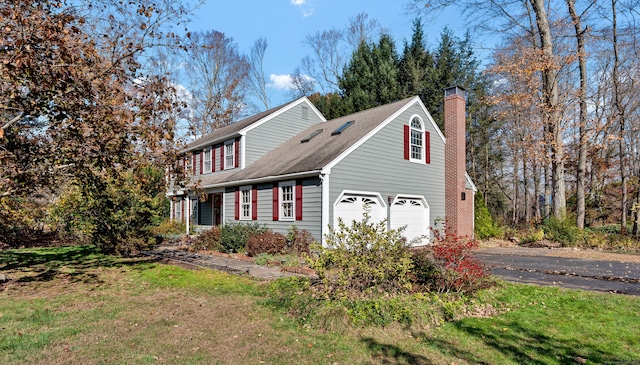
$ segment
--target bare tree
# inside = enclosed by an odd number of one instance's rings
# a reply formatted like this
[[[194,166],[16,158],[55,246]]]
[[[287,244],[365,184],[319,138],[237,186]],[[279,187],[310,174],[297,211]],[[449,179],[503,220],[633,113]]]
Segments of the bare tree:
[[[190,104],[193,114],[190,127],[194,136],[202,135],[210,132],[217,128],[231,123],[239,118],[245,110],[245,99],[249,74],[249,63],[246,58],[239,53],[233,39],[217,31],[191,33],[184,60],[184,64],[189,78],[189,90],[191,91],[192,99]]]
[[[329,92],[338,89],[338,79],[345,64],[345,53],[343,39],[345,32],[336,28],[319,32],[313,35],[308,35],[305,39],[304,43],[310,47],[312,51],[312,56],[308,56],[303,59],[303,68],[304,72],[315,80],[316,84],[320,88],[323,93]]]
[[[352,50],[357,49],[362,42],[370,43],[376,40],[381,35],[385,33],[385,30],[376,19],[370,19],[367,13],[361,12],[355,18],[351,18],[345,34],[346,40]]]
[[[264,71],[263,64],[265,53],[268,45],[266,38],[259,38],[254,44],[251,49],[249,59],[249,93],[256,97],[261,103],[265,110],[269,109],[270,105],[270,99],[267,90],[267,80]]]
[[[306,75],[302,74],[298,67],[291,76],[290,94],[293,99],[297,99],[304,96],[308,96],[312,94],[315,88],[315,83],[313,79]]]

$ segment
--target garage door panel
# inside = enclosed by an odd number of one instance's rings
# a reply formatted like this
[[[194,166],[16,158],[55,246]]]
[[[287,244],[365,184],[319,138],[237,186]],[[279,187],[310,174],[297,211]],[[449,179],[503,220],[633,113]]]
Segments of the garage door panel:
[[[369,212],[372,222],[378,222],[386,218],[385,209],[375,196],[371,196],[351,194],[345,194],[336,205],[334,208],[334,225],[337,226],[338,218],[342,218],[345,224],[350,225],[354,221],[361,221],[364,217],[365,208],[369,209]]]
[[[421,236],[425,236],[429,237],[429,211],[428,206],[424,203],[422,199],[412,198],[397,198],[391,207],[391,220],[390,225],[392,229],[397,229],[401,227],[406,227],[402,234],[410,241]],[[420,242],[417,244],[425,243],[427,242]]]

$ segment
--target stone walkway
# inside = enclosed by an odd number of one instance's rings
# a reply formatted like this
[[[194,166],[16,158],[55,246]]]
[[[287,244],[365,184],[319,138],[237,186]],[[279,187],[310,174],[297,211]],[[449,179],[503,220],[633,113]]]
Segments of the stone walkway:
[[[273,267],[262,265],[258,265],[247,260],[242,260],[221,256],[202,254],[180,250],[176,246],[164,245],[158,247],[151,251],[142,252],[146,255],[156,257],[159,259],[180,264],[187,266],[214,269],[230,273],[236,275],[247,275],[264,280],[271,280],[283,277],[298,276],[302,276],[300,274],[284,271],[279,267]]]

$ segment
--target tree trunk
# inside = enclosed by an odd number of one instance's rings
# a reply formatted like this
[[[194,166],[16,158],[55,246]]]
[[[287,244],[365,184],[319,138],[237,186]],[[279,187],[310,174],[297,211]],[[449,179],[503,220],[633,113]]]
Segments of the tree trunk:
[[[566,202],[564,172],[564,152],[562,136],[561,119],[561,114],[559,106],[559,94],[557,80],[558,71],[553,52],[553,39],[545,8],[544,0],[530,0],[532,6],[536,17],[536,22],[540,39],[542,55],[549,64],[541,71],[544,102],[544,116],[548,134],[545,142],[550,145],[551,153],[551,170],[553,205],[553,212],[554,216],[561,219],[565,217],[566,213]]]
[[[625,129],[625,115],[621,100],[619,80],[619,58],[617,36],[617,15],[616,6],[617,0],[612,0],[612,37],[614,56],[613,71],[614,101],[617,113],[617,117],[619,121],[619,131],[620,133],[618,141],[619,155],[619,168],[622,186],[620,233],[627,234],[627,202],[628,198],[627,183],[627,177],[625,163],[625,151],[624,147]]]
[[[576,223],[579,229],[583,229],[585,222],[585,178],[587,151],[586,141],[587,107],[587,99],[586,95],[587,85],[587,71],[585,41],[585,31],[582,27],[580,18],[577,14],[575,8],[575,0],[566,0],[574,27],[577,44],[577,51],[579,63],[579,68],[580,86],[578,94],[579,104],[579,127],[578,131],[579,135],[578,158],[576,186],[577,204],[576,213],[577,211],[577,219]]]
[[[529,178],[527,162],[527,157],[523,155],[523,177],[524,199],[524,214],[525,224],[529,224],[531,220],[531,210],[530,197]]]

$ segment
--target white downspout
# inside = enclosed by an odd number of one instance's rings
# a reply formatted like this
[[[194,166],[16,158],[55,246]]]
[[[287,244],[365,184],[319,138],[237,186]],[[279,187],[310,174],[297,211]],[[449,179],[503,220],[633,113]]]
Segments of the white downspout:
[[[330,192],[329,187],[330,173],[329,169],[322,172],[319,176],[322,182],[322,188],[321,211],[321,233],[322,237],[320,238],[323,246],[325,242],[325,237],[328,233],[330,209],[330,203],[329,198]]]

